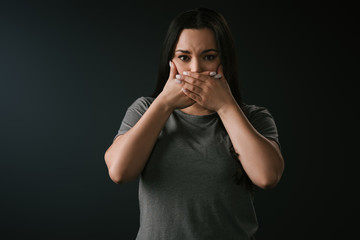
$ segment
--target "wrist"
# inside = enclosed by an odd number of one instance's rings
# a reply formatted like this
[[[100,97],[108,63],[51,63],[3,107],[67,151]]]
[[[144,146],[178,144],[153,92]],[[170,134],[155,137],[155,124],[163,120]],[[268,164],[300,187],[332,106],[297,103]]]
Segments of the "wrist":
[[[153,103],[154,103],[160,106],[162,110],[163,109],[166,112],[171,113],[173,112],[175,108],[168,103],[166,96],[164,96],[164,95],[160,93],[156,99],[155,99]]]
[[[221,106],[217,111],[218,115],[220,116],[226,114],[226,113],[235,109],[238,109],[239,107],[236,101],[232,97],[231,101],[229,101]]]

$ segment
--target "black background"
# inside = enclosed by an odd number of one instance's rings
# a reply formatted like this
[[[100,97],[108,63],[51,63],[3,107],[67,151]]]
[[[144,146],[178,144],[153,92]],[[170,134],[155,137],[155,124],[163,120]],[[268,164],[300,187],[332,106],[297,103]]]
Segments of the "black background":
[[[136,181],[122,185],[111,183],[103,157],[118,129],[127,108],[137,97],[150,95],[155,85],[161,44],[171,19],[181,11],[200,6],[210,7],[221,12],[228,21],[236,40],[242,91],[246,103],[268,107],[276,122],[286,166],[282,180],[275,189],[257,192],[255,202],[259,224],[258,239],[345,239],[353,229],[351,215],[355,204],[353,182],[349,179],[350,163],[357,159],[348,154],[351,147],[347,142],[352,135],[350,127],[357,110],[350,107],[356,96],[350,94],[358,66],[354,47],[358,40],[358,21],[354,7],[343,1],[287,3],[244,1],[169,1],[165,3],[148,2],[72,1],[13,1],[0,4],[0,70],[1,142],[0,181],[1,190],[0,234],[7,239],[30,237],[93,239],[135,239],[138,228],[139,214]]]

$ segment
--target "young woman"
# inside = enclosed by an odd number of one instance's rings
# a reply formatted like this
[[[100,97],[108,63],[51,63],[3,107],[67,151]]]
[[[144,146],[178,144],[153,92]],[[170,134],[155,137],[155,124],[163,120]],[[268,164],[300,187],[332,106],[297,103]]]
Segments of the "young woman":
[[[222,15],[212,10],[201,8],[181,13],[171,22],[163,45],[157,86],[153,97],[140,97],[128,109],[113,143],[105,153],[105,159],[111,179],[117,183],[123,183],[140,177],[139,187],[140,225],[137,239],[182,239],[253,239],[258,226],[253,205],[253,185],[265,189],[272,188],[278,183],[284,168],[284,162],[280,149],[276,125],[270,113],[266,108],[243,103],[238,85],[234,42],[228,26]]]

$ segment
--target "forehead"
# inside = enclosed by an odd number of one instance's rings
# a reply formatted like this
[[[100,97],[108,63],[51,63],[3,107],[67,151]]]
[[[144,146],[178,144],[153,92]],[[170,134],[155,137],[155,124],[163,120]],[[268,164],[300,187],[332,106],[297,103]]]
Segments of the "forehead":
[[[181,32],[177,45],[176,44],[176,49],[188,50],[193,51],[200,51],[212,48],[216,49],[216,44],[214,32],[210,29],[208,28],[204,28],[202,29],[185,29]]]

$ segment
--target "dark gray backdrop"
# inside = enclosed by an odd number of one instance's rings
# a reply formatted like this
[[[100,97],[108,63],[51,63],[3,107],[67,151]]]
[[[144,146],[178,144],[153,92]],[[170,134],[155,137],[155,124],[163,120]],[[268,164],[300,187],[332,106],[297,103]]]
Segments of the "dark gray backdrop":
[[[138,97],[150,95],[155,85],[160,47],[170,20],[181,11],[200,6],[210,7],[223,13],[233,31],[237,46],[242,92],[245,102],[267,107],[273,115],[278,127],[286,167],[282,180],[274,190],[257,192],[255,202],[260,226],[257,239],[344,239],[351,229],[350,217],[353,203],[347,173],[349,169],[347,137],[345,127],[354,115],[346,96],[349,79],[354,79],[352,71],[357,65],[352,46],[358,39],[354,32],[358,24],[353,6],[336,1],[323,4],[312,2],[274,4],[271,0],[264,3],[223,1],[185,2],[149,3],[94,1],[42,1],[13,1],[0,4],[0,72],[1,140],[0,181],[1,190],[0,234],[11,239],[28,236],[53,238],[102,239],[135,239],[138,227],[137,181],[121,185],[113,184],[109,178],[103,157],[119,127],[127,107]]]

